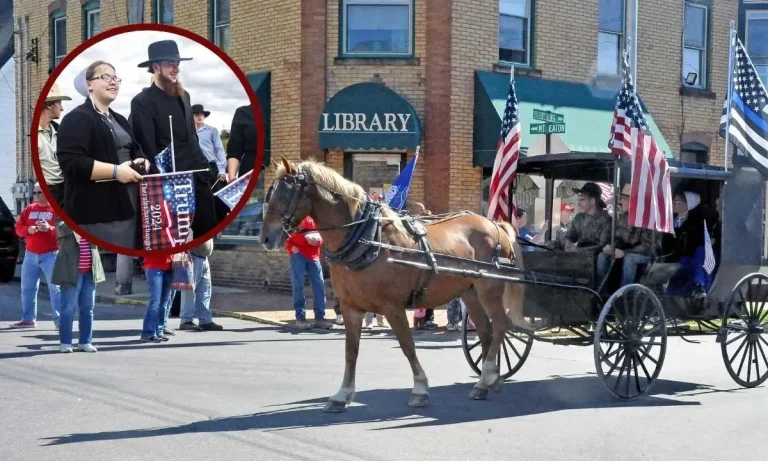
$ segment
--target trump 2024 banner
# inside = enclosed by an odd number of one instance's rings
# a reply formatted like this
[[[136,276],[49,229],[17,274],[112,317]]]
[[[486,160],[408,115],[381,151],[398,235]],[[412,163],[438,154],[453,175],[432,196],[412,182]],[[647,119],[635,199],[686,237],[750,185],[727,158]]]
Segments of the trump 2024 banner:
[[[181,245],[186,242],[191,231],[191,224],[195,211],[195,197],[193,172],[180,172],[146,176],[140,183],[140,202],[142,213],[142,232],[143,246],[145,250],[166,249]]]

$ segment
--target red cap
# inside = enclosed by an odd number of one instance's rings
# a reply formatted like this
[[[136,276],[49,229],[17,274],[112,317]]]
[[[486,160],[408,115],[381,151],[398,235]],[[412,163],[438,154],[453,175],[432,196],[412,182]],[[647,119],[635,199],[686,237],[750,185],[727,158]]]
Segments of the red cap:
[[[574,211],[575,208],[565,202],[561,202],[560,211]]]

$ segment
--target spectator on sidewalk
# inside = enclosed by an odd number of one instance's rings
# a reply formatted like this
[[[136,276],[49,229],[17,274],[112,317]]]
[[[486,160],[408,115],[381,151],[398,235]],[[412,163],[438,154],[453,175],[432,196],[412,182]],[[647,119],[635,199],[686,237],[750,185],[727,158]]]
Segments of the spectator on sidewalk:
[[[39,164],[42,171],[44,180],[55,201],[63,208],[64,204],[64,180],[57,156],[57,132],[59,128],[59,124],[53,121],[60,119],[63,110],[62,101],[69,101],[73,98],[61,93],[58,86],[54,84],[51,88],[45,100],[44,105],[40,113],[38,132],[38,152]]]
[[[213,322],[210,304],[212,289],[210,266],[208,259],[213,250],[213,239],[209,240],[190,250],[193,263],[193,278],[194,290],[181,290],[180,330],[203,331],[222,331],[224,327]],[[194,324],[194,317],[198,317],[199,325]]]
[[[55,263],[52,280],[61,287],[61,321],[59,333],[60,345],[60,353],[73,353],[72,335],[75,305],[79,309],[78,323],[79,339],[77,350],[85,352],[98,352],[92,344],[93,318],[96,284],[104,281],[105,277],[98,248],[83,237],[74,233],[64,222],[57,222],[57,232],[58,243],[61,249]]]
[[[414,328],[419,330],[424,329],[430,330],[438,328],[434,320],[434,309],[430,308],[425,310],[425,317],[417,316],[414,317]],[[409,207],[412,214],[419,216],[433,216],[432,212],[425,207],[421,202],[415,202]],[[419,319],[417,323],[417,319]]]
[[[322,239],[312,218],[308,215],[301,223],[299,227],[300,231],[290,235],[286,241],[285,247],[290,256],[290,265],[293,299],[297,328],[308,329],[312,327],[306,321],[305,313],[306,301],[304,291],[304,284],[307,274],[311,282],[313,292],[314,326],[318,328],[329,329],[333,328],[332,324],[325,320],[325,306],[326,300],[323,274],[320,259],[320,247],[322,243]]]
[[[151,254],[144,257],[144,266],[149,292],[149,298],[143,321],[143,327],[141,335],[141,341],[158,343],[170,340],[163,332],[170,307],[172,291],[170,287],[172,270],[172,256]]]
[[[57,241],[55,223],[56,219],[52,208],[43,194],[39,182],[34,184],[34,201],[23,210],[15,225],[15,231],[19,238],[24,239],[26,249],[21,269],[21,290],[22,320],[10,326],[14,328],[32,328],[37,326],[37,298],[40,282],[40,272],[43,272],[49,291],[53,320],[55,328],[59,328],[61,302],[60,287],[51,281],[59,249]]]

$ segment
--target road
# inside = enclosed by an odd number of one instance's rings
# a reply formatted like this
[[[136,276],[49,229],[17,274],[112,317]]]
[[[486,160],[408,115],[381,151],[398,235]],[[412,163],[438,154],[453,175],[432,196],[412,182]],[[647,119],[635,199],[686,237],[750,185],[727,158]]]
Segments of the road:
[[[765,458],[765,415],[768,408],[768,388],[740,389],[725,372],[718,346],[709,338],[696,345],[672,339],[661,376],[651,395],[628,404],[612,400],[594,374],[591,349],[535,344],[531,356],[519,373],[487,401],[470,401],[467,397],[475,378],[464,360],[458,337],[423,333],[417,337],[418,353],[430,380],[431,406],[418,410],[406,406],[412,384],[409,367],[393,338],[385,333],[367,334],[362,343],[358,369],[356,402],[341,414],[325,414],[319,409],[337,389],[343,373],[343,331],[300,332],[226,318],[218,319],[228,330],[223,332],[180,332],[166,344],[139,344],[142,308],[97,305],[94,342],[99,353],[59,354],[47,301],[39,305],[41,323],[36,330],[3,329],[20,314],[18,284],[0,285],[0,401],[3,424],[0,433],[0,460],[136,460],[159,459],[192,460],[495,460],[689,460],[716,459],[761,460]]]

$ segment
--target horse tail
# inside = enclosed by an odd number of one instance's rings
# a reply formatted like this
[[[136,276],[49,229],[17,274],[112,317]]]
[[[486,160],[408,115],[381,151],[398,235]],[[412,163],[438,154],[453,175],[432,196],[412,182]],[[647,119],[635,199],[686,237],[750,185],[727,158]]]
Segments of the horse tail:
[[[525,285],[520,283],[506,282],[504,288],[502,299],[503,306],[509,318],[513,325],[521,329],[533,332],[536,328],[526,320],[524,316],[525,290]],[[517,232],[515,228],[512,224],[505,222],[499,222],[498,224],[504,231],[509,240],[511,251],[509,257],[514,260],[514,267],[524,271],[524,265],[521,248],[517,239]]]

